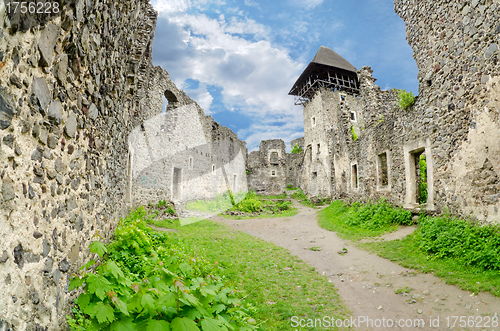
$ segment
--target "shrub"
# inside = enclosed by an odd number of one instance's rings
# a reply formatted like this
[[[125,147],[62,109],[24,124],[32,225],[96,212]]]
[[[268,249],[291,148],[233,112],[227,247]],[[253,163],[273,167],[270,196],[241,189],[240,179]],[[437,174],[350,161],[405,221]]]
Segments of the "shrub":
[[[446,215],[441,217],[433,217],[421,216],[419,220],[419,226],[415,236],[415,240],[421,250],[429,254],[431,259],[445,258],[447,257],[459,259],[463,264],[476,266],[488,270],[500,270],[500,228],[498,225],[476,226],[464,220],[454,219]]]
[[[356,133],[355,132],[354,126],[351,126],[351,130],[352,138],[353,141],[356,141],[358,137]]]
[[[78,306],[73,309],[74,317],[67,316],[71,330],[187,330],[230,329],[243,327],[249,330],[255,330],[254,326],[247,323],[248,318],[233,290],[226,287],[219,276],[215,274],[217,268],[212,266],[202,257],[196,256],[184,242],[171,240],[166,234],[156,232],[149,228],[143,219],[145,215],[145,208],[141,207],[121,222],[115,232],[115,240],[107,246],[96,240],[90,246],[91,253],[97,253],[102,263],[92,272],[89,268],[97,262],[93,259],[83,267],[83,274],[72,278],[70,282],[70,290],[82,287],[83,291],[75,301]]]
[[[411,91],[409,92],[404,91],[406,90],[399,90],[398,95],[398,103],[401,108],[405,110],[414,104],[415,97]]]
[[[295,153],[298,154],[303,152],[303,148],[296,143],[295,145],[294,143],[293,149],[292,147],[291,153]]]

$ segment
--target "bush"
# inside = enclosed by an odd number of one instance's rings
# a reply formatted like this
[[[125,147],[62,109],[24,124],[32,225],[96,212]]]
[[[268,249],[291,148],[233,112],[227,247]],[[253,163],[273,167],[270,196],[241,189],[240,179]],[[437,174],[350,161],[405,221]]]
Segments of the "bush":
[[[70,282],[70,290],[81,287],[83,291],[75,301],[78,306],[73,309],[74,317],[67,316],[71,330],[195,330],[244,328],[254,330],[254,326],[247,323],[248,318],[234,290],[227,288],[217,274],[217,267],[208,263],[203,257],[197,256],[184,242],[171,240],[166,234],[153,231],[143,219],[147,216],[142,206],[128,217],[120,222],[115,232],[115,240],[107,246],[97,240],[90,245],[91,253],[97,253],[102,263],[92,272],[90,267],[97,263],[93,259],[83,267],[83,274],[72,278]]]
[[[295,145],[294,143],[293,149],[292,147],[291,153],[295,153],[298,154],[303,152],[303,148],[296,143]]]
[[[419,203],[423,204],[427,202],[428,193],[427,190],[427,173],[426,158],[424,154],[421,154],[419,160],[420,172],[419,193],[420,191]]]
[[[256,197],[252,196],[248,197],[248,196],[240,202],[237,206],[237,209],[244,212],[254,212],[260,210],[262,206],[262,202]]]
[[[351,126],[351,130],[352,138],[353,141],[356,141],[358,137],[356,133],[355,132],[354,126]]]
[[[404,91],[406,90],[399,90],[398,95],[398,103],[401,108],[405,110],[414,104],[415,97],[411,91],[409,92]]]
[[[446,215],[441,217],[431,217],[421,216],[419,220],[419,226],[415,236],[415,240],[421,250],[431,255],[432,259],[451,257],[460,260],[463,264],[468,265],[477,266],[486,270],[500,270],[500,228],[498,225],[476,226],[464,220],[453,219]]]

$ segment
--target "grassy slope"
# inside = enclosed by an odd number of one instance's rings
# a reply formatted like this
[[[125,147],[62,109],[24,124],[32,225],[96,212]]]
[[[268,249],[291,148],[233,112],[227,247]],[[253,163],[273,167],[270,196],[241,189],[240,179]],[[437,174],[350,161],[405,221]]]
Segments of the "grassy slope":
[[[197,222],[186,226],[172,225],[172,223],[159,221],[155,225],[173,228],[179,231],[173,234],[182,238],[195,247],[210,261],[217,261],[225,270],[225,274],[231,286],[246,293],[246,300],[256,305],[256,311],[253,317],[261,323],[261,330],[291,330],[291,319],[294,315],[303,318],[320,318],[327,316],[342,318],[350,316],[339,297],[333,285],[329,283],[325,276],[321,276],[312,268],[282,248],[251,236],[210,221]]]

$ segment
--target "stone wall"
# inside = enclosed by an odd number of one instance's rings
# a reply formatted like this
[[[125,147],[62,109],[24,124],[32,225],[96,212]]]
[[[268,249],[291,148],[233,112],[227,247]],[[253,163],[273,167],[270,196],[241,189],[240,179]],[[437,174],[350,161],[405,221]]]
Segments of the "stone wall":
[[[431,1],[395,0],[395,10],[406,23],[407,39],[413,49],[419,72],[419,93],[413,106],[404,111],[398,104],[396,90],[383,91],[376,85],[370,68],[365,66],[358,73],[360,93],[356,95],[323,89],[319,90],[304,106],[304,155],[299,185],[309,196],[321,195],[347,199],[362,200],[384,198],[393,203],[417,212],[422,209],[435,213],[449,212],[465,217],[469,216],[487,222],[498,222],[500,218],[500,68],[498,61],[500,54],[500,4],[499,0],[443,1]],[[418,160],[421,155],[425,155],[427,166],[427,203],[419,201],[420,166]]]
[[[240,141],[235,133],[215,122],[212,117],[204,115],[203,111],[195,102],[188,105],[169,109],[164,113],[151,118],[133,130],[129,137],[129,147],[131,193],[129,199],[134,205],[143,205],[150,202],[156,203],[160,200],[171,200],[178,206],[197,199],[204,200],[213,198],[229,189],[234,193],[248,190],[246,181],[245,166],[247,150],[245,142]]]
[[[193,101],[175,87],[166,71],[152,65],[152,47],[157,14],[148,2],[136,0],[124,1],[72,0],[60,2],[60,13],[50,16],[24,16],[8,15],[4,1],[0,5],[0,165],[0,304],[0,329],[31,330],[58,330],[66,328],[65,317],[76,293],[67,291],[70,275],[92,257],[87,247],[97,232],[107,242],[119,218],[126,214],[133,187],[129,179],[129,136],[147,120],[160,114],[163,95],[169,100],[169,108],[193,106]],[[218,127],[208,119],[202,125]],[[214,130],[203,129],[209,137]]]
[[[304,152],[300,153],[287,153],[286,167],[287,167],[286,174],[287,172],[286,181],[286,186],[290,185],[295,188],[299,187],[302,170],[302,165],[304,161]],[[290,148],[292,149],[296,144],[304,150],[304,138],[302,137],[291,141]]]
[[[285,191],[287,175],[287,158],[286,147],[284,141],[279,139],[261,141],[258,151],[251,152],[248,156],[247,161],[247,176],[248,188],[255,190],[256,194],[271,195],[281,194]]]

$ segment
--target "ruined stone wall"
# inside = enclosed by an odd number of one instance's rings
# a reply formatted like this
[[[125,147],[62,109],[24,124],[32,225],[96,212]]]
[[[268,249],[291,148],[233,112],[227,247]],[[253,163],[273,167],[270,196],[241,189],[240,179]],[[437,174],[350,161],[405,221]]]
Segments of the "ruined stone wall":
[[[0,163],[2,167],[0,174],[0,324],[2,329],[29,330],[59,330],[65,328],[65,318],[74,294],[68,291],[69,276],[91,257],[88,246],[97,231],[107,241],[118,219],[126,213],[128,150],[128,135],[145,120],[161,112],[162,95],[168,90],[172,101],[180,105],[189,103],[188,98],[175,87],[165,71],[152,65],[151,50],[157,13],[146,1],[130,1],[76,0],[62,3],[58,15],[21,17],[7,14],[4,2],[0,3]]]
[[[300,153],[292,153],[286,154],[287,158],[285,166],[286,168],[286,186],[290,185],[295,188],[300,187],[300,181],[302,170],[302,166],[304,159],[304,153],[302,152]],[[304,138],[302,137],[291,141],[290,148],[292,149],[296,144],[304,150]]]
[[[422,119],[419,126],[424,133],[421,138],[429,138],[432,145],[432,158],[434,165],[435,204],[438,211],[448,208],[454,213],[474,216],[481,220],[496,221],[500,219],[499,209],[500,187],[499,175],[500,171],[500,68],[499,64],[500,26],[500,0],[444,1],[415,1],[398,0],[394,2],[396,12],[406,23],[407,39],[414,52],[414,56],[419,70],[419,95],[414,110]]]
[[[286,152],[284,140],[279,139],[272,140],[262,140],[259,146],[259,151],[252,152],[248,155],[247,164],[247,176],[248,188],[254,190],[257,194],[268,195],[275,195],[284,193],[287,183],[287,165],[288,155]]]
[[[213,198],[229,189],[234,193],[248,190],[247,186],[245,168],[247,150],[245,142],[240,141],[235,133],[215,122],[212,117],[204,115],[203,111],[195,102],[188,105],[169,109],[164,113],[151,118],[133,130],[129,137],[130,153],[130,164],[131,200],[134,205],[141,205],[149,203],[156,203],[160,200],[171,200],[178,206],[197,199],[203,200]]]

